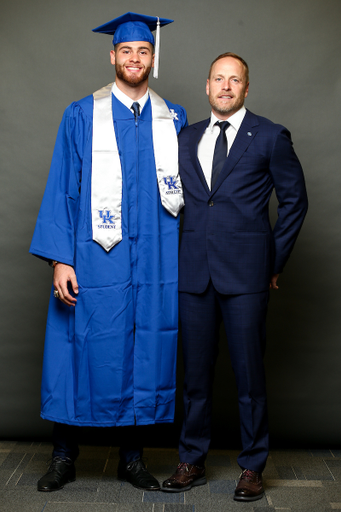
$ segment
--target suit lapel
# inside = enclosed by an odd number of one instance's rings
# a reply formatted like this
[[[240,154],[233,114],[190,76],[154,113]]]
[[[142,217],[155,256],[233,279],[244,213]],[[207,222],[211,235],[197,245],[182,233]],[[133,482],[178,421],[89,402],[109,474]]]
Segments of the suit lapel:
[[[207,194],[211,194],[209,189],[201,166],[198,157],[198,144],[202,137],[210,121],[210,118],[196,124],[193,128],[194,128],[192,132],[189,145],[190,151],[190,158],[201,182],[205,189]]]
[[[222,170],[217,180],[211,193],[212,194],[216,191],[231,172],[238,162],[258,132],[258,127],[259,123],[256,115],[247,110],[247,111],[230,150]]]

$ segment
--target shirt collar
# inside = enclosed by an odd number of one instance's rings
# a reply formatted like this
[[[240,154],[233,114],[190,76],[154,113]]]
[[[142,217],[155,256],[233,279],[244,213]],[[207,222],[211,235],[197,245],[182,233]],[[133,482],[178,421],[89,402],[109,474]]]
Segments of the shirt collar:
[[[227,120],[230,124],[235,130],[236,131],[238,131],[246,113],[246,109],[244,105],[237,111],[237,112],[227,119]],[[212,131],[216,122],[221,122],[222,120],[217,118],[213,112],[211,112],[211,116],[210,123],[208,128]]]
[[[135,101],[131,99],[131,98],[121,91],[117,86],[115,82],[114,82],[112,86],[112,92],[119,101],[124,104],[127,108],[131,110],[132,103]],[[142,110],[149,96],[149,89],[147,89],[147,91],[143,97],[138,100],[138,102],[140,105],[140,112],[142,112]]]

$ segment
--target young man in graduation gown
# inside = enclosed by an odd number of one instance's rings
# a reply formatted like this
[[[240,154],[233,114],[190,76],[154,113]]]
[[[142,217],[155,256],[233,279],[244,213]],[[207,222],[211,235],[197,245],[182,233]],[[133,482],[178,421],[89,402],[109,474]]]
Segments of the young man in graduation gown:
[[[48,472],[38,482],[38,491],[58,491],[65,483],[75,480],[75,461],[78,455],[77,426],[113,427],[136,426],[129,445],[120,448],[119,477],[144,490],[158,490],[159,483],[146,469],[142,460],[142,447],[135,435],[140,425],[172,422],[174,414],[176,355],[178,320],[178,214],[183,205],[182,187],[178,174],[177,134],[187,123],[186,112],[182,107],[164,100],[148,87],[148,78],[151,67],[157,68],[152,31],[159,27],[173,21],[131,13],[127,13],[93,31],[114,35],[111,61],[116,71],[116,82],[83,99],[72,103],[66,110],[59,130],[47,184],[30,249],[31,253],[50,262],[55,269],[47,323],[42,383],[41,417],[53,422],[53,459]]]
[[[248,66],[242,58],[232,53],[226,53],[217,57],[211,66],[206,88],[212,110],[210,118],[186,128],[179,137],[179,159],[185,199],[184,224],[179,257],[179,271],[180,311],[185,372],[184,387],[184,419],[179,446],[180,464],[174,474],[163,483],[163,490],[170,492],[181,492],[206,483],[205,464],[211,436],[212,389],[215,360],[217,356],[220,323],[224,322],[232,365],[236,380],[238,392],[242,447],[238,460],[242,473],[233,498],[238,501],[251,501],[260,499],[264,494],[262,474],[268,455],[269,448],[265,375],[263,361],[265,346],[265,326],[269,289],[278,289],[277,280],[290,255],[307,211],[307,198],[302,168],[293,148],[289,130],[247,110],[243,105],[249,89]],[[274,189],[278,200],[278,216],[273,230],[269,220],[269,201]]]

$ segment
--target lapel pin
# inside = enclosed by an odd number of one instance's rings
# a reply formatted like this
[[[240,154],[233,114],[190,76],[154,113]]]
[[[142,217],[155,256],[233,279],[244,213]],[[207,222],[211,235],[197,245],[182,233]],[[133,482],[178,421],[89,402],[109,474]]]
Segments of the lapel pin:
[[[247,132],[247,133],[248,136],[252,136],[252,133],[251,132]]]

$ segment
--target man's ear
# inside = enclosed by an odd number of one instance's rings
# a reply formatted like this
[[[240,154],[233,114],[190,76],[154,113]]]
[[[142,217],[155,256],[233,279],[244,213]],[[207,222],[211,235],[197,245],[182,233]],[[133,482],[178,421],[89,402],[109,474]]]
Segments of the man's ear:
[[[113,50],[110,51],[110,56],[111,64],[114,65],[115,65],[115,51]]]
[[[209,79],[207,79],[206,86],[206,93],[209,97]]]

